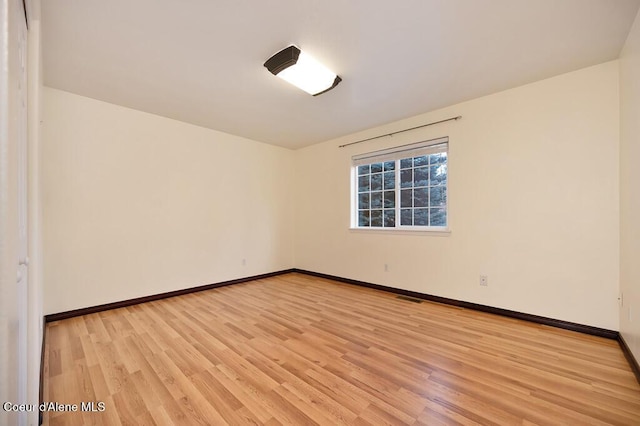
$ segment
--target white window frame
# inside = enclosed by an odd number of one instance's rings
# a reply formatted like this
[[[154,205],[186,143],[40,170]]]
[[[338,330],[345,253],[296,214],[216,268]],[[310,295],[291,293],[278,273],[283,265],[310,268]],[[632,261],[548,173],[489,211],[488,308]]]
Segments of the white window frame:
[[[450,179],[449,137],[440,138],[403,145],[383,150],[365,153],[353,156],[351,163],[351,214],[350,229],[355,231],[392,233],[397,232],[416,232],[448,235],[450,231],[449,195]],[[401,225],[401,212],[400,159],[431,154],[435,152],[447,152],[447,177],[445,187],[447,192],[445,203],[446,226]],[[386,161],[395,161],[395,204],[396,218],[394,227],[365,227],[358,226],[358,166]]]

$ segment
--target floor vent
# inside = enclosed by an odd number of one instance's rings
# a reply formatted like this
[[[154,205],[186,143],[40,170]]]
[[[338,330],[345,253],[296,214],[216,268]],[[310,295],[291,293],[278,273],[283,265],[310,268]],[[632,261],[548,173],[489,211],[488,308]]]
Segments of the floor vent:
[[[415,298],[407,296],[404,296],[400,295],[402,296],[398,296],[395,298],[399,299],[415,303],[421,303],[424,301],[421,299]]]

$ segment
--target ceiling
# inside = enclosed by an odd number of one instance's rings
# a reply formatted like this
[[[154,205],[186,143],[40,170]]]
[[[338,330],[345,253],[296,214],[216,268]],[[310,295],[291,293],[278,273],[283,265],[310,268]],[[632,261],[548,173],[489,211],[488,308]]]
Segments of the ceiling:
[[[42,2],[44,82],[47,86],[291,149],[302,147],[495,92],[617,58],[640,5],[640,0],[365,0],[47,0]],[[344,80],[333,90],[315,98],[272,75],[262,66],[266,59],[289,44],[296,44],[339,74]]]

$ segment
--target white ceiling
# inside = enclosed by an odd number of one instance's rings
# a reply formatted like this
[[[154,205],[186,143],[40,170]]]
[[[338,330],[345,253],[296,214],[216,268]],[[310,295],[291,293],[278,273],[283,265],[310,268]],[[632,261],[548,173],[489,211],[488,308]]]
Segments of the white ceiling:
[[[640,4],[638,0],[272,0],[46,0],[42,2],[44,79],[47,86],[280,146],[298,148],[477,97],[617,58]],[[341,85],[315,98],[272,75],[262,65],[274,53],[293,43],[317,58],[343,78]]]

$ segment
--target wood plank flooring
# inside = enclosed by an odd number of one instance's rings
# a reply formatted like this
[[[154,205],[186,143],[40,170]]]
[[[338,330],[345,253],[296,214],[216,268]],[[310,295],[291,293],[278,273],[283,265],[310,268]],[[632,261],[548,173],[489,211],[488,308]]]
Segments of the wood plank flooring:
[[[104,412],[45,412],[45,424],[52,425],[280,425],[606,425],[640,425],[640,388],[616,341],[430,302],[418,304],[401,300],[392,294],[294,273],[55,322],[46,325],[44,400],[70,404],[93,401],[105,402]]]

